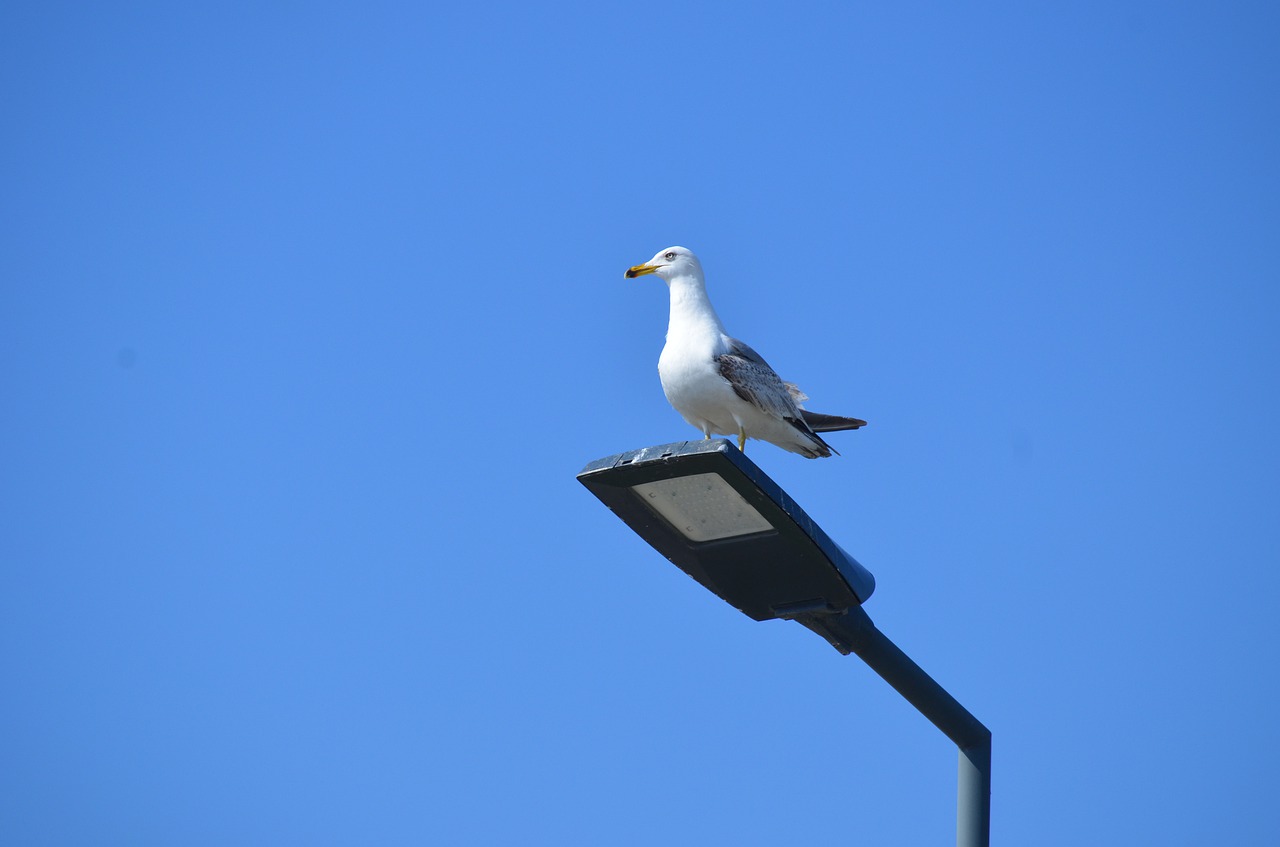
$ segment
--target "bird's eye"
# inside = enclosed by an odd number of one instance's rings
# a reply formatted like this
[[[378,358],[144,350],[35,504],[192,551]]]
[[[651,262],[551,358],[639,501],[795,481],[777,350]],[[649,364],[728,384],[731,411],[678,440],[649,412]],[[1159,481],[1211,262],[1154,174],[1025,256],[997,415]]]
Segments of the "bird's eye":
[[[673,251],[669,251],[663,256],[669,261],[673,261],[676,257],[676,253]]]

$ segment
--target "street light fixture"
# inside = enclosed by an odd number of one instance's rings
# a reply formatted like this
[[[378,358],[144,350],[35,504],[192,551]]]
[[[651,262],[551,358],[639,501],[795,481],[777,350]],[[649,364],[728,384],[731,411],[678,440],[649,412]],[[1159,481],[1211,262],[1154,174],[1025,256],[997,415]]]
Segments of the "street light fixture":
[[[843,654],[856,653],[959,747],[957,847],[987,847],[989,839],[991,732],[877,629],[861,607],[875,588],[873,575],[832,541],[778,485],[727,440],[717,439],[668,444],[615,455],[588,464],[577,479],[655,549],[712,592],[755,620],[792,619],[820,635]]]

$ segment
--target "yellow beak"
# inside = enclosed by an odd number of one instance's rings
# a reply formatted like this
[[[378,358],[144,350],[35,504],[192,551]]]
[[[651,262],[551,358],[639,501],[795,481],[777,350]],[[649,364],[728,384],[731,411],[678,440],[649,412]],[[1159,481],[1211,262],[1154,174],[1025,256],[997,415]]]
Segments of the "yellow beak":
[[[635,278],[644,275],[655,273],[661,266],[650,264],[641,264],[628,269],[625,273],[625,278]]]

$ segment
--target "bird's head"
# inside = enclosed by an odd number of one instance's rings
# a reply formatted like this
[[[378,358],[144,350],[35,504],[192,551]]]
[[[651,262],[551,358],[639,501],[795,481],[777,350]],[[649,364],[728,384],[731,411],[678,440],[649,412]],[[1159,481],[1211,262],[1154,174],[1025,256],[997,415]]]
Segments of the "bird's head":
[[[673,246],[660,251],[646,263],[629,268],[624,275],[628,278],[634,278],[645,275],[652,274],[659,276],[669,283],[674,278],[682,276],[692,276],[702,279],[702,270],[699,261],[693,252],[686,248],[678,246]]]

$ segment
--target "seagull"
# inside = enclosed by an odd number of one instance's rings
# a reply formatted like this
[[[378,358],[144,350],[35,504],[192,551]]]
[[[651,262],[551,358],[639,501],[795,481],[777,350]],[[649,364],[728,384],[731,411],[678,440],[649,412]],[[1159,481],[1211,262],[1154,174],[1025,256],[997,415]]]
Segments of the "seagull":
[[[794,384],[784,382],[753,348],[729,335],[707,296],[702,266],[692,250],[675,245],[658,252],[649,262],[628,268],[624,276],[632,279],[652,273],[667,282],[670,296],[670,316],[666,342],[659,360],[658,369],[665,396],[678,413],[709,440],[712,434],[737,435],[739,449],[745,452],[745,443],[748,438],[766,441],[783,449],[810,458],[829,457],[836,452],[817,433],[853,429],[867,425],[864,420],[805,411],[800,404],[808,398]]]

